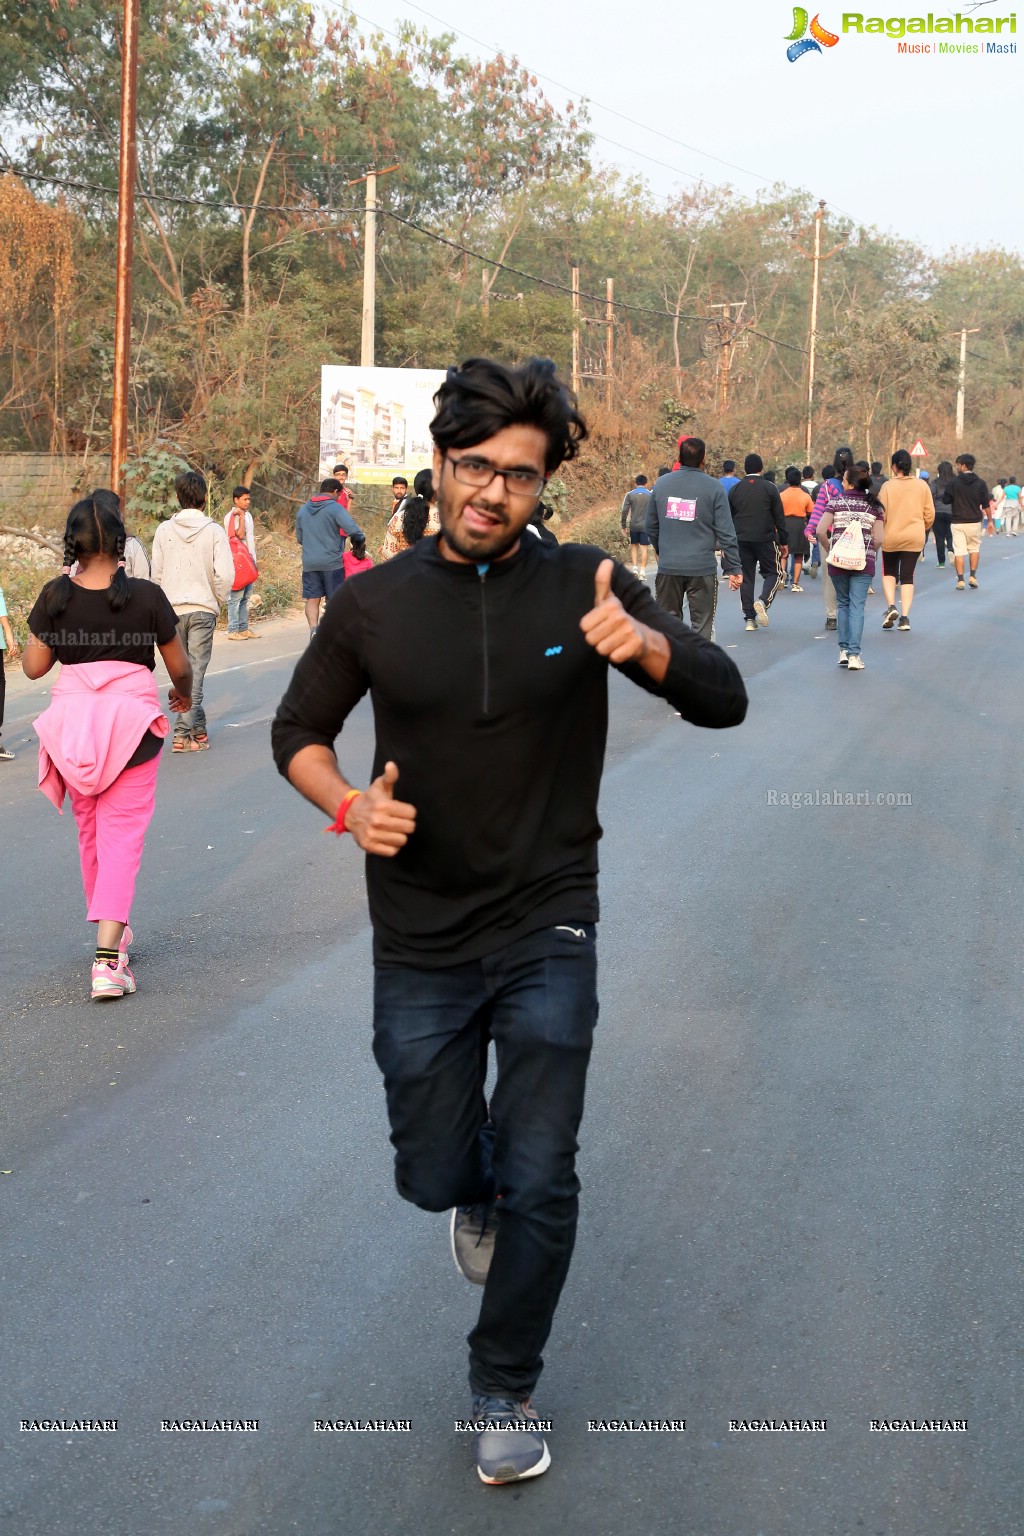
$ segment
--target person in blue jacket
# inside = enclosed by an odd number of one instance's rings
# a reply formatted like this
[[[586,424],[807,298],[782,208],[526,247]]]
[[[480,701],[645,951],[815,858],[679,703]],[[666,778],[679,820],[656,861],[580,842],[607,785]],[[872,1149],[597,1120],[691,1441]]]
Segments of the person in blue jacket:
[[[364,541],[364,533],[339,498],[344,486],[335,478],[326,478],[321,482],[319,492],[300,507],[296,516],[296,539],[302,550],[302,594],[311,639],[318,627],[321,601],[330,598],[344,580],[344,543],[346,536],[358,542]]]

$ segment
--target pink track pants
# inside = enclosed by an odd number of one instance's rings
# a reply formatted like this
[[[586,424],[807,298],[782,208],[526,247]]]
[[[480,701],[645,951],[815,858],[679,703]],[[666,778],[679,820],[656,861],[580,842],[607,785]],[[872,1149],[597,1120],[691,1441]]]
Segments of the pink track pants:
[[[144,845],[145,834],[154,812],[159,757],[123,771],[106,790],[92,797],[67,786],[77,827],[83,884],[88,907],[87,920],[128,922]]]

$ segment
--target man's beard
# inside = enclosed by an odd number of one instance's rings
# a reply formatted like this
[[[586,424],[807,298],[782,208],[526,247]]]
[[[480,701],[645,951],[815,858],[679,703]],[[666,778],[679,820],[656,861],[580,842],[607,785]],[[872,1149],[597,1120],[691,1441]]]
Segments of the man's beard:
[[[512,551],[520,539],[522,530],[511,531],[506,521],[499,525],[489,534],[467,538],[462,531],[457,516],[453,517],[445,505],[443,497],[439,497],[439,516],[441,524],[441,537],[455,553],[467,560],[477,563],[487,563],[501,558]]]

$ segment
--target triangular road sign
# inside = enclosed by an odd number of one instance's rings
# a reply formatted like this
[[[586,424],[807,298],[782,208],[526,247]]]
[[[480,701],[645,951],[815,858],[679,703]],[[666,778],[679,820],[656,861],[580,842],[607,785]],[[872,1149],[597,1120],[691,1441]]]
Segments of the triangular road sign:
[[[920,438],[918,438],[910,450],[911,457],[927,457],[928,453]]]

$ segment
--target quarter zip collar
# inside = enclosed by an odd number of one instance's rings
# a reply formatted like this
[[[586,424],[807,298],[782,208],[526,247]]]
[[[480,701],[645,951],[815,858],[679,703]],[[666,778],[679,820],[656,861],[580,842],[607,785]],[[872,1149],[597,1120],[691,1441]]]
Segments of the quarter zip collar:
[[[475,562],[450,561],[439,550],[439,535],[430,535],[418,541],[413,550],[432,567],[442,567],[456,579],[466,581],[479,581],[479,564]],[[488,582],[504,579],[512,573],[523,569],[525,561],[536,555],[533,546],[540,546],[540,541],[530,537],[528,546],[525,539],[521,538],[519,548],[513,556],[485,563]]]

